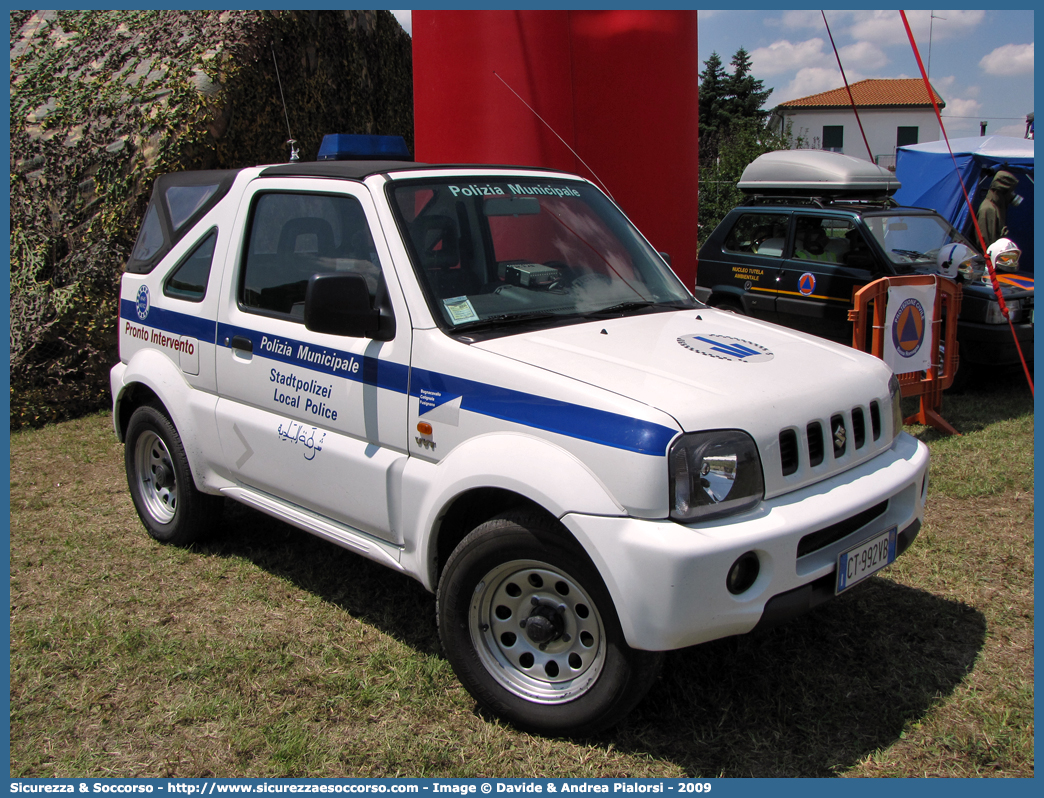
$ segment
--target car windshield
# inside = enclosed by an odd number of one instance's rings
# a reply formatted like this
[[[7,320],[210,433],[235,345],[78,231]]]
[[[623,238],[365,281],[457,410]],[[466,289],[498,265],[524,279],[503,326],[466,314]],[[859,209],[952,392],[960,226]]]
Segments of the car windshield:
[[[411,245],[414,265],[430,305],[446,328],[455,331],[487,329],[504,331],[521,326],[553,324],[596,317],[699,306],[662,259],[604,195],[588,183],[530,177],[471,177],[437,181],[394,183],[390,189],[399,222]]]
[[[970,242],[938,215],[902,213],[902,208],[885,215],[864,214],[865,223],[889,259],[898,266],[929,264],[934,266],[940,249],[950,243],[962,243],[973,249]]]

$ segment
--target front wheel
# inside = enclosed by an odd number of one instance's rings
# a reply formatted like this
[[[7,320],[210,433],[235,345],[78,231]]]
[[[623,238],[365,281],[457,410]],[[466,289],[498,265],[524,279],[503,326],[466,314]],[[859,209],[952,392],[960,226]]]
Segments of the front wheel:
[[[179,546],[189,545],[211,529],[221,513],[222,498],[200,492],[195,486],[188,461],[179,434],[171,421],[161,410],[151,405],[143,405],[134,411],[128,424],[125,445],[125,469],[135,509],[150,535],[158,541]]]
[[[438,588],[438,616],[440,635],[445,652],[459,679],[481,705],[520,728],[541,733],[579,735],[590,734],[617,722],[639,702],[654,681],[662,661],[662,653],[637,651],[626,645],[610,596],[591,561],[556,522],[537,513],[516,512],[483,523],[460,543],[449,559]]]

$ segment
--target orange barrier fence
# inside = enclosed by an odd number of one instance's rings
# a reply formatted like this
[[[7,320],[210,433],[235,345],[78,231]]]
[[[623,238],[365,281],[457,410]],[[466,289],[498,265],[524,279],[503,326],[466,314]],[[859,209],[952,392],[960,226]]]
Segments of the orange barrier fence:
[[[903,423],[928,425],[947,434],[960,434],[940,414],[943,391],[952,384],[959,363],[956,331],[962,296],[962,287],[953,281],[938,275],[911,275],[881,278],[855,291],[853,295],[853,309],[849,311],[849,320],[853,322],[853,347],[884,359],[889,324],[886,315],[888,292],[890,287],[935,285],[935,297],[930,331],[923,331],[926,337],[930,334],[931,367],[926,370],[897,374],[902,397],[920,397],[919,412],[905,419]]]

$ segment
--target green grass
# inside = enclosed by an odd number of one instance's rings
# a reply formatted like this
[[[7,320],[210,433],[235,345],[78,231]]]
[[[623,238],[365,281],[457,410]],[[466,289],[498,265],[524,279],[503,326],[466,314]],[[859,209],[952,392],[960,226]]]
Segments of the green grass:
[[[222,532],[211,542],[185,551],[151,542],[134,514],[123,475],[122,452],[104,415],[12,435],[11,452],[11,777],[97,776],[214,777],[251,776],[581,777],[850,776],[1033,776],[1033,402],[1023,381],[1013,376],[945,399],[942,415],[965,434],[949,439],[929,429],[908,428],[930,444],[933,458],[926,523],[913,549],[864,586],[779,629],[669,653],[661,679],[621,726],[592,740],[549,740],[519,732],[479,713],[438,650],[433,597],[411,580],[238,505],[227,505]]]

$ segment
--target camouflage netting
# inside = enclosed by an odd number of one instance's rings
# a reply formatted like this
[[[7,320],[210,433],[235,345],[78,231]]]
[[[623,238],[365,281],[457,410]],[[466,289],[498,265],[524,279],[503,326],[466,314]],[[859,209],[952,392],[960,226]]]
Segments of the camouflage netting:
[[[108,370],[116,360],[117,286],[157,173],[189,169],[230,168],[289,160],[287,123],[304,160],[314,160],[324,133],[400,134],[413,149],[411,40],[388,11],[221,12],[217,11],[14,11],[10,13],[11,62],[11,429],[74,416],[109,405]],[[284,113],[275,63],[287,104]]]

